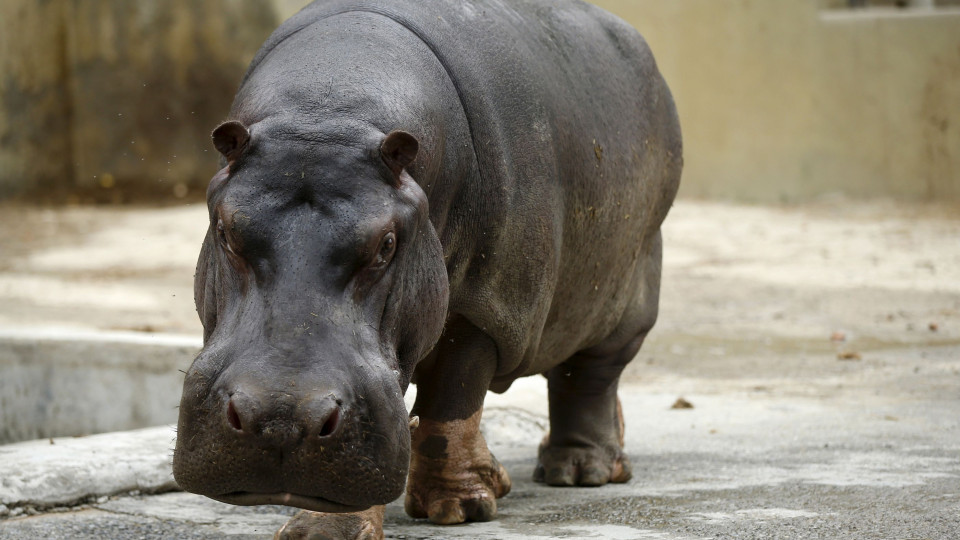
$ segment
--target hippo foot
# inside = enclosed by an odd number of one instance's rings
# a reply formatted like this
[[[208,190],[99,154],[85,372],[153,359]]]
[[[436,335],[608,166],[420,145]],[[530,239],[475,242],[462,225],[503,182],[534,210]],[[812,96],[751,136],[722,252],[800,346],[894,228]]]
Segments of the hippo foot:
[[[436,524],[456,524],[468,521],[490,521],[496,516],[497,508],[496,499],[505,495],[511,490],[511,481],[505,469],[488,450],[486,443],[479,431],[480,411],[466,420],[439,422],[422,419],[418,429],[413,433],[411,466],[405,503],[405,511],[413,518],[428,518]]]
[[[274,540],[384,540],[383,530],[384,506],[375,506],[362,512],[340,514],[305,511],[299,512],[284,525],[274,536]]]
[[[594,446],[553,446],[549,444],[549,433],[540,445],[538,461],[533,477],[534,481],[554,486],[599,486],[609,483],[625,483],[632,477],[631,466],[628,458],[619,446],[604,447]]]

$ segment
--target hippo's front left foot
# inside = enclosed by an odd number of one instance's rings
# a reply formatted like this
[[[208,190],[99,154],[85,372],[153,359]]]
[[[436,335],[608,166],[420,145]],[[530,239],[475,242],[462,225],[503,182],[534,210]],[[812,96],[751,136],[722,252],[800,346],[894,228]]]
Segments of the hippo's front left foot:
[[[384,506],[375,506],[361,512],[340,514],[305,511],[299,512],[284,525],[274,536],[274,540],[384,540],[383,528]]]
[[[455,524],[467,521],[490,521],[496,516],[497,506],[496,499],[507,494],[511,488],[511,481],[505,469],[488,450],[486,443],[479,431],[480,412],[478,412],[465,420],[439,422],[422,419],[419,428],[413,433],[411,464],[405,503],[406,512],[413,518],[428,518],[436,524]]]

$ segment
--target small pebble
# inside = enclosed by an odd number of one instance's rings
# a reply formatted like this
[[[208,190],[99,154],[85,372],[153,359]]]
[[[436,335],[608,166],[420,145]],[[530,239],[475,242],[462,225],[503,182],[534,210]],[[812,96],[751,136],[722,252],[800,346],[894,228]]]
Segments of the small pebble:
[[[692,409],[694,408],[693,404],[686,400],[682,397],[679,397],[674,403],[671,407],[671,409]]]

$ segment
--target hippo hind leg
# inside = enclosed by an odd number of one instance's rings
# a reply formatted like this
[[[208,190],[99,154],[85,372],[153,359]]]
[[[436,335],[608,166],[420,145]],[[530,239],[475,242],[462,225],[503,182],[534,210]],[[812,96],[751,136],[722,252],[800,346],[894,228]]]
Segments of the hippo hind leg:
[[[617,394],[618,379],[623,366],[609,358],[597,359],[584,354],[578,354],[547,373],[549,391],[550,431],[540,444],[534,480],[556,486],[599,486],[608,483],[622,483],[631,479],[631,466],[623,448],[624,425],[622,411]],[[623,352],[632,356],[640,348],[638,344]],[[609,362],[601,367],[597,362]]]
[[[634,279],[640,293],[635,304],[628,309],[617,329],[601,344],[578,353],[547,372],[550,420],[550,431],[540,444],[537,467],[534,472],[534,481],[556,486],[593,486],[627,482],[631,477],[631,467],[624,449],[624,422],[622,408],[616,391],[623,368],[633,359],[656,320],[658,308],[661,254],[661,240],[658,232],[654,237],[647,254],[637,269]]]

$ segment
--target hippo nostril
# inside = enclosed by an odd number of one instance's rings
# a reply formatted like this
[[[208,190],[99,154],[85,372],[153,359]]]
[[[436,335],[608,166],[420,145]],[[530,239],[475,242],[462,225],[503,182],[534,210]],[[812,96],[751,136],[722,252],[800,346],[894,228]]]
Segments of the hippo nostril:
[[[319,437],[326,437],[332,434],[336,429],[339,423],[340,415],[340,411],[339,407],[335,407],[323,424],[319,432]]]
[[[227,420],[231,427],[238,431],[243,431],[242,426],[239,415],[236,410],[235,406],[232,399],[229,402],[227,412]]]

